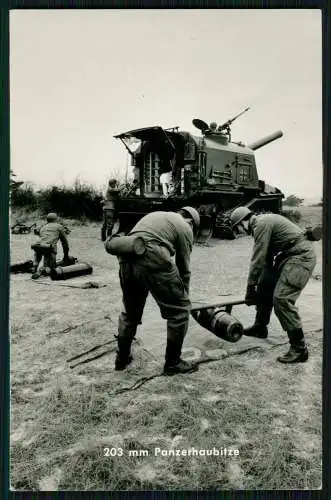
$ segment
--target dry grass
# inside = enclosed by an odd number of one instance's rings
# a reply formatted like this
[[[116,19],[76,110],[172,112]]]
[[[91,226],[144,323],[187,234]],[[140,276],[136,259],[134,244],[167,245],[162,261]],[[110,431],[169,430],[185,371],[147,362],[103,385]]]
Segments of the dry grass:
[[[314,392],[314,388],[319,387],[321,374],[320,343],[315,341],[312,350],[314,357],[310,365],[296,366],[285,370],[273,362],[276,353],[255,353],[202,366],[197,374],[172,378],[155,378],[136,391],[116,396],[110,395],[114,388],[121,384],[119,374],[113,374],[106,380],[89,384],[79,382],[75,375],[61,376],[43,396],[30,392],[22,402],[14,401],[23,410],[32,404],[36,419],[25,429],[24,439],[12,444],[12,483],[14,488],[38,489],[57,472],[57,489],[90,490],[140,490],[195,489],[199,490],[246,489],[317,489],[321,479],[321,396],[320,391]],[[155,457],[155,447],[163,449],[185,449],[193,447],[197,449],[230,448],[239,450],[239,457],[206,456],[188,457]],[[104,457],[105,447],[123,449],[123,456]],[[129,456],[129,450],[148,450],[149,456]]]
[[[148,302],[144,318],[144,327],[134,348],[134,362],[126,372],[114,372],[113,343],[105,356],[72,369],[66,360],[95,346],[113,340],[121,301],[116,263],[104,252],[97,225],[79,226],[72,224],[71,242],[73,254],[107,271],[111,285],[95,290],[83,290],[39,285],[21,276],[13,277],[11,313],[11,486],[17,490],[151,490],[318,489],[321,483],[321,381],[322,335],[318,328],[322,313],[313,300],[302,305],[305,322],[312,319],[311,333],[307,333],[310,355],[309,363],[284,368],[274,358],[285,350],[286,337],[281,337],[278,324],[273,318],[270,342],[243,340],[231,347],[238,350],[241,346],[261,346],[257,350],[234,356],[202,365],[197,373],[169,378],[160,376],[163,362],[164,324],[153,304]],[[210,248],[196,247],[192,260],[192,285],[194,296],[214,296],[221,292],[237,294],[245,284],[251,243],[244,237],[235,242],[213,242]],[[198,450],[232,448],[240,450],[238,457],[206,456],[154,456],[156,446],[165,450],[194,448]],[[187,346],[228,349],[228,345],[191,322]],[[29,246],[32,235],[17,235],[12,240],[14,258],[21,259]],[[115,394],[121,389],[132,387],[140,378],[155,376],[137,389]],[[123,449],[123,456],[105,457],[105,447]],[[240,313],[247,323],[254,316],[251,307]],[[130,456],[129,450],[148,450],[148,456]],[[318,273],[321,265],[321,246],[317,243],[318,255]],[[312,293],[319,289],[315,280]]]

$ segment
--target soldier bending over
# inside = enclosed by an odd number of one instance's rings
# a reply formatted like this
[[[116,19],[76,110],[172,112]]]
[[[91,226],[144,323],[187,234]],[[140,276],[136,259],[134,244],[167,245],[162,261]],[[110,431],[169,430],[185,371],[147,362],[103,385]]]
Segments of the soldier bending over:
[[[160,211],[146,214],[134,227],[129,234],[135,234],[143,239],[147,250],[143,256],[131,258],[119,257],[120,267],[119,273],[121,286],[123,294],[123,310],[119,317],[118,332],[118,349],[115,364],[115,370],[122,370],[132,361],[131,352],[131,344],[142,318],[144,308],[149,291],[158,304],[162,317],[167,320],[167,342],[165,356],[164,374],[168,375],[196,371],[198,367],[196,363],[188,363],[181,359],[181,352],[184,339],[188,329],[190,305],[189,294],[190,272],[189,266],[191,253],[194,241],[194,235],[198,232],[200,221],[199,213],[193,207],[185,207],[177,213]],[[175,262],[171,259],[175,254]]]
[[[289,351],[283,356],[278,357],[277,360],[283,363],[305,362],[308,358],[308,350],[305,343],[301,320],[295,304],[301,293],[307,284],[316,264],[316,255],[312,243],[306,239],[304,232],[296,225],[283,216],[276,214],[264,214],[256,215],[246,207],[239,207],[232,212],[231,217],[233,225],[241,224],[247,233],[254,236],[254,246],[250,266],[245,300],[247,305],[256,305],[256,316],[254,325],[244,331],[244,335],[262,338],[266,338],[268,334],[268,326],[273,308],[283,330],[287,332],[290,345]]]

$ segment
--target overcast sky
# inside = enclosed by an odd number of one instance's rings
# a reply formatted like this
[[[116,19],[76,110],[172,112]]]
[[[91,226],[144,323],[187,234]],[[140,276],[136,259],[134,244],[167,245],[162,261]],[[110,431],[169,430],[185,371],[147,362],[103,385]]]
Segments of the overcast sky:
[[[152,125],[176,126],[199,135],[191,120],[198,117],[208,122],[223,122],[247,107],[252,108],[232,125],[232,139],[250,143],[278,129],[283,129],[284,137],[255,152],[260,178],[290,194],[314,198],[322,197],[322,81],[321,14],[319,10],[219,10],[25,10],[10,11],[11,167],[19,178],[41,185],[71,183],[78,177],[103,188],[112,171],[125,171],[127,156],[122,143],[112,137],[115,133]]]

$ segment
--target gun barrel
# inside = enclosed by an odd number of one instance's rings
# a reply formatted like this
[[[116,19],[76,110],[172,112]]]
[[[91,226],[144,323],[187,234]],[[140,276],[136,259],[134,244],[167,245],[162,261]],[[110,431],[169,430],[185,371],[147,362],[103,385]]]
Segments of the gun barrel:
[[[249,145],[248,146],[249,149],[256,150],[279,138],[281,138],[283,136],[283,132],[280,130],[277,131],[269,135],[254,142]]]

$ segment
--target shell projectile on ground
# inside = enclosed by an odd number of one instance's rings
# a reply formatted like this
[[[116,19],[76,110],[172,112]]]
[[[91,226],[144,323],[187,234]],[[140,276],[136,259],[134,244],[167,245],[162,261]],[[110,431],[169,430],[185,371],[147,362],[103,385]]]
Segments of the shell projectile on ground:
[[[51,270],[51,280],[65,280],[77,277],[88,275],[93,273],[93,268],[89,264],[82,262],[78,262],[72,265],[64,266],[58,266],[52,269]]]
[[[200,237],[207,238],[212,235],[222,238],[234,238],[235,234],[229,222],[229,215],[234,208],[245,205],[257,211],[273,212],[277,213],[281,210],[283,194],[278,188],[270,186],[258,178],[254,151],[283,136],[281,131],[275,132],[247,146],[231,140],[231,123],[250,108],[247,108],[238,115],[219,126],[214,121],[209,125],[201,119],[193,119],[193,125],[201,131],[201,136],[197,137],[188,132],[180,131],[178,126],[167,130],[157,126],[138,129],[122,133],[113,137],[121,140],[130,155],[135,179],[130,189],[125,193],[114,190],[112,223],[107,229],[107,235],[111,234],[114,223],[124,232],[128,232],[140,218],[151,211],[162,210],[176,210],[185,205],[190,205],[198,209],[201,217]]]

